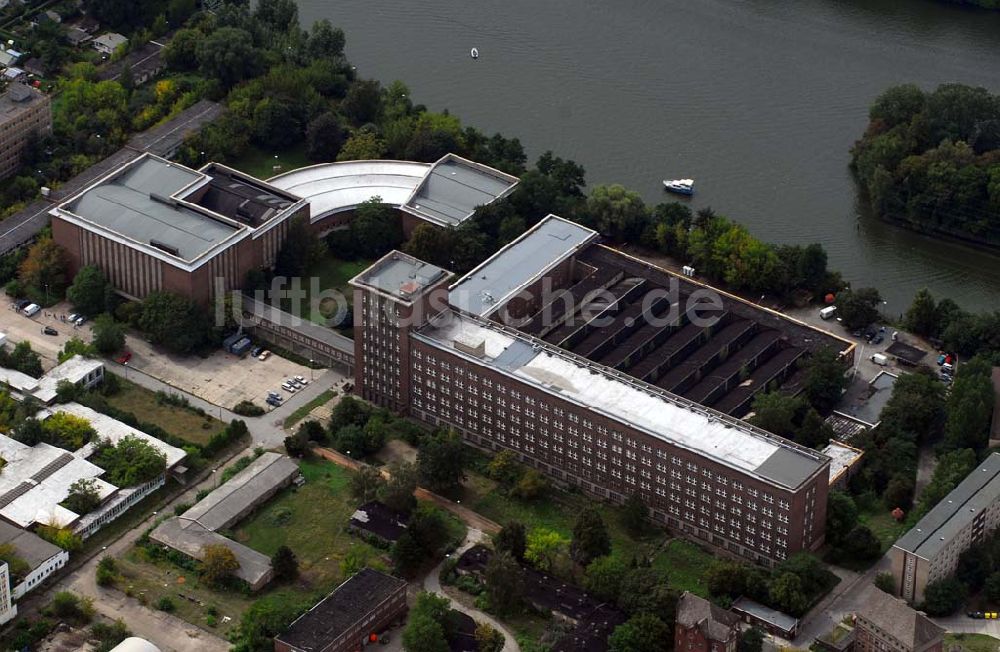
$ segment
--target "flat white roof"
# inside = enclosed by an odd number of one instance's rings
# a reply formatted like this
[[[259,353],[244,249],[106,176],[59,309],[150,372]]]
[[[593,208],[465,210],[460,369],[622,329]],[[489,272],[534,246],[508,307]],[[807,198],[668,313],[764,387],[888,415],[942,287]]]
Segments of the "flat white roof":
[[[415,335],[418,339],[504,373],[635,427],[653,436],[709,457],[767,482],[794,489],[829,462],[824,455],[798,446],[749,425],[635,380],[535,339],[524,336],[516,337],[493,324],[450,311]],[[474,356],[454,348],[456,341],[474,349],[480,342],[484,344],[485,358]]]
[[[554,215],[549,215],[517,239],[501,249],[450,287],[449,303],[462,311],[484,317],[496,311],[517,293],[596,238],[598,232]]]
[[[79,404],[72,402],[51,407],[39,413],[36,418],[43,419],[56,413],[63,412],[82,418],[88,421],[97,433],[97,439],[105,439],[114,444],[129,436],[133,436],[146,442],[165,455],[167,469],[171,468],[183,460],[186,456],[185,451],[147,434],[111,417]],[[89,458],[93,453],[96,446],[96,441],[92,441],[72,454],[82,458]]]
[[[55,398],[58,384],[63,379],[77,385],[91,374],[104,368],[104,364],[100,360],[88,358],[80,355],[75,355],[46,373],[37,382],[38,387],[32,394],[44,403],[48,403]]]
[[[823,454],[831,458],[829,473],[831,483],[860,459],[863,455],[862,451],[842,443],[835,440],[831,440],[827,447],[822,450]]]
[[[431,168],[431,164],[415,162],[374,160],[328,163],[305,167],[276,176],[268,180],[269,184],[308,200],[311,208],[311,221],[316,221],[332,214],[352,210],[358,205],[377,196],[385,203],[399,208],[407,201]]]

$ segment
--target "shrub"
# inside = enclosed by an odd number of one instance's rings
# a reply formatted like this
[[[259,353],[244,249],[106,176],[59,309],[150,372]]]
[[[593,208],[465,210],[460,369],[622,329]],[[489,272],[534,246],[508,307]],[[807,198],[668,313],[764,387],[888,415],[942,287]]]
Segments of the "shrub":
[[[171,598],[167,596],[163,596],[158,600],[156,604],[156,608],[162,611],[169,613],[173,612],[176,608],[175,604]]]
[[[265,414],[265,409],[248,400],[242,400],[233,407],[233,412],[241,416],[255,417]]]

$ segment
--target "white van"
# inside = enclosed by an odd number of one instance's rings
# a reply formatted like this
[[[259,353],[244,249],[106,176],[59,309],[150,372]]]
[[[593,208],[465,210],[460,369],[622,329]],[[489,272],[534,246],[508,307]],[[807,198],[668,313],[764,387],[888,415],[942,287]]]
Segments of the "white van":
[[[828,306],[821,309],[819,313],[822,319],[827,320],[833,317],[837,310],[837,306]]]
[[[41,307],[37,304],[32,303],[27,306],[23,309],[23,314],[28,317],[32,317],[41,311]]]
[[[876,353],[871,356],[870,359],[873,363],[880,366],[887,366],[889,361],[887,356],[880,353]]]

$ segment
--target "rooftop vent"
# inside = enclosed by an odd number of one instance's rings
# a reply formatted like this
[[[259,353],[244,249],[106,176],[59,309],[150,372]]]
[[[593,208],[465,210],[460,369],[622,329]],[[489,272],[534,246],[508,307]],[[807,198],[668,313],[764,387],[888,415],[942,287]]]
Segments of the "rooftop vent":
[[[475,339],[459,337],[453,341],[454,349],[476,357],[481,358],[485,358],[485,339]]]
[[[174,256],[179,256],[179,250],[175,247],[159,241],[155,240],[150,240],[149,244],[154,247]]]

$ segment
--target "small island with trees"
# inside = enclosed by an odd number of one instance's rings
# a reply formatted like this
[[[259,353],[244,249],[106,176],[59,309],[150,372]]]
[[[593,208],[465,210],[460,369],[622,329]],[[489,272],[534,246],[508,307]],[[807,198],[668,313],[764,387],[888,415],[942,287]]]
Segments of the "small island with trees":
[[[852,149],[851,167],[870,201],[873,210],[882,218],[922,232],[949,236],[982,245],[1000,248],[1000,97],[982,88],[947,83],[928,93],[913,85],[891,87],[880,95],[870,109],[868,129]]]

